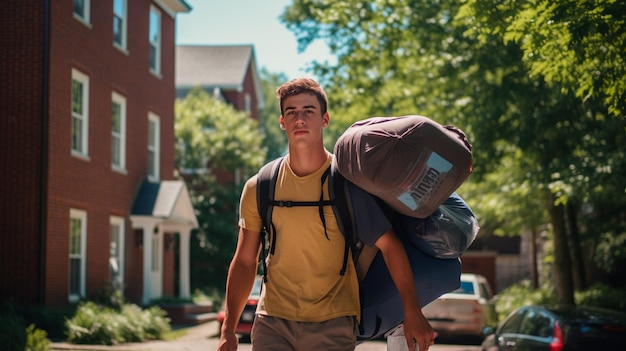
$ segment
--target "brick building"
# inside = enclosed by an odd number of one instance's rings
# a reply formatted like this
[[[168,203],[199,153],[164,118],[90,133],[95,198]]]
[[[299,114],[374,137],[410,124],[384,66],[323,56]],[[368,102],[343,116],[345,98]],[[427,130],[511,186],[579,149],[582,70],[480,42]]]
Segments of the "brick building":
[[[236,110],[248,112],[252,119],[259,120],[259,109],[264,108],[264,101],[262,85],[257,70],[253,45],[179,45],[176,49],[176,98],[183,98],[195,87],[200,87],[210,94],[232,105]]]
[[[189,296],[188,248],[190,231],[198,225],[184,183],[174,179],[175,22],[177,13],[189,12],[192,8],[183,0],[24,0],[15,2],[0,2],[0,44],[1,50],[0,83],[3,93],[0,99],[0,167],[0,299],[17,303],[56,306],[71,303],[112,286],[120,287],[128,300],[145,304],[164,295]],[[180,264],[175,264],[175,250],[179,250]],[[179,281],[174,282],[177,265]]]

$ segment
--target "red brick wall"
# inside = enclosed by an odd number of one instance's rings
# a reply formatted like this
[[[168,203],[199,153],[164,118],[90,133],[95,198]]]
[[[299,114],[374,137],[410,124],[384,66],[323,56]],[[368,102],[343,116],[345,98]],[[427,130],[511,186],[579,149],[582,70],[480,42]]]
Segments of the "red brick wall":
[[[250,111],[252,119],[257,120],[257,122],[259,118],[258,111],[258,105],[257,96],[254,83],[253,76],[252,72],[253,72],[252,62],[251,61],[247,68],[246,75],[244,81],[244,91],[250,95]],[[243,105],[245,108],[245,99]]]
[[[39,272],[41,254],[38,246],[40,219],[40,192],[42,188],[39,178],[41,171],[40,162],[42,150],[42,92],[41,85],[44,77],[42,44],[44,37],[44,13],[41,1],[26,0],[17,2],[7,1],[0,2],[0,89],[3,93],[0,97],[0,179],[0,301],[9,301],[34,303],[38,302]]]
[[[86,25],[73,18],[72,1],[50,1],[49,81],[47,114],[48,130],[48,145],[41,145],[42,100],[44,9],[42,1],[25,0],[17,2],[1,2],[0,6],[2,75],[0,83],[3,88],[0,143],[2,150],[0,179],[1,191],[2,221],[0,225],[0,298],[15,298],[31,303],[36,301],[39,277],[46,277],[44,302],[50,306],[68,303],[69,267],[69,214],[71,208],[87,211],[87,294],[101,290],[109,281],[109,220],[112,215],[128,218],[132,202],[142,180],[146,177],[148,112],[159,114],[161,131],[160,179],[173,179],[174,153],[174,19],[162,11],[161,77],[149,72],[148,20],[151,0],[129,1],[128,6],[128,52],[122,52],[113,46],[112,31],[112,9],[110,1],[91,1],[90,25]],[[73,67],[89,77],[89,158],[71,156],[71,80]],[[126,173],[111,171],[111,94],[113,90],[127,98],[127,118]],[[39,241],[40,159],[42,150],[47,150],[45,236],[43,256],[38,250]],[[142,267],[141,260],[127,260],[127,283]],[[39,272],[39,258],[43,259],[44,272]],[[126,237],[133,237],[129,224]],[[127,245],[127,250],[135,250],[135,245]],[[141,286],[141,274],[135,276]]]
[[[461,256],[462,268],[462,272],[480,274],[486,277],[494,294],[497,293],[496,286],[496,253],[494,252],[485,253],[468,251]]]
[[[223,91],[223,94],[227,101],[231,103],[235,109],[241,111],[245,111],[245,96],[247,93],[250,97],[250,110],[249,112],[252,119],[257,120],[259,119],[258,110],[258,105],[257,94],[254,83],[253,76],[253,69],[251,61],[247,68],[246,73],[243,84],[243,91]]]

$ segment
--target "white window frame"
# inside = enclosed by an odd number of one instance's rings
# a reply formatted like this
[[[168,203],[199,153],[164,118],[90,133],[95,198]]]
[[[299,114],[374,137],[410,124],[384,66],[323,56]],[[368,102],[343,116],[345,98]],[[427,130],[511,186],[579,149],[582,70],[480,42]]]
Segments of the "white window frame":
[[[91,1],[89,0],[73,0],[73,3],[78,1],[82,1],[83,5],[83,13],[76,12],[76,9],[73,4],[73,14],[75,18],[82,22],[86,24],[90,24],[90,5]]]
[[[152,112],[149,112],[148,117],[148,141],[147,145],[148,153],[148,180],[153,181],[158,181],[160,178],[159,169],[160,171],[160,117]]]
[[[150,52],[149,57],[150,72],[158,76],[161,74],[161,54],[162,30],[161,26],[162,20],[162,15],[160,10],[155,6],[151,4],[149,15],[149,32],[148,30]]]
[[[86,260],[87,220],[87,211],[75,209],[70,209],[69,233],[69,255],[68,260],[69,258],[68,300],[72,303],[77,302],[86,295]],[[79,282],[73,282],[72,281],[72,277],[76,276],[72,271],[72,260],[81,260],[78,269],[80,270],[77,274]],[[79,221],[79,228],[78,239],[80,242],[76,244],[72,242],[73,238],[73,221]],[[73,292],[72,287],[73,283],[78,284],[78,292]]]
[[[88,149],[89,139],[89,77],[85,74],[75,69],[72,69],[71,102],[70,100],[71,114],[71,151],[72,155],[86,158],[89,154],[89,147]],[[82,111],[74,111],[74,84],[75,82],[82,85]],[[76,136],[78,139],[78,145],[74,145]],[[76,123],[80,123],[80,125],[76,131]]]
[[[127,0],[113,0],[113,42],[114,46],[121,50],[125,52],[127,51]],[[115,39],[115,23],[117,18],[120,22],[121,26],[120,31],[120,42],[118,43]]]
[[[126,113],[127,109],[126,108],[127,105],[125,97],[115,92],[112,92],[111,103],[111,166],[113,170],[121,172],[126,172],[126,122],[127,118]],[[119,131],[115,130],[113,121],[114,105],[118,105],[120,114],[119,119]],[[115,146],[118,145],[118,156],[119,160],[117,164],[115,161]]]
[[[111,272],[110,275],[110,282],[113,288],[117,289],[123,292],[123,288],[125,283],[125,236],[126,238],[125,229],[125,221],[123,217],[115,216],[110,216],[110,247],[109,266],[111,270],[114,264],[117,265],[119,281],[115,282]],[[118,238],[114,238],[114,229],[117,228]],[[113,244],[117,244],[117,249],[113,248]],[[115,256],[116,252],[118,256]]]

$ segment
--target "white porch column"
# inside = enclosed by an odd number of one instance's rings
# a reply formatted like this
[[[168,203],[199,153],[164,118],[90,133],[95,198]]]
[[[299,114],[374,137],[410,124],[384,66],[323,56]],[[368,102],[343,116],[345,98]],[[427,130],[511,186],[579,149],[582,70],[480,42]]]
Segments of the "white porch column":
[[[151,264],[152,256],[152,238],[154,223],[149,222],[143,224],[142,228],[143,232],[143,290],[142,303],[145,305],[149,304],[151,299],[151,276],[152,268]]]
[[[180,241],[179,256],[180,260],[179,265],[180,265],[179,278],[180,298],[190,298],[190,236],[192,228],[188,227],[179,232],[180,238],[179,243]]]

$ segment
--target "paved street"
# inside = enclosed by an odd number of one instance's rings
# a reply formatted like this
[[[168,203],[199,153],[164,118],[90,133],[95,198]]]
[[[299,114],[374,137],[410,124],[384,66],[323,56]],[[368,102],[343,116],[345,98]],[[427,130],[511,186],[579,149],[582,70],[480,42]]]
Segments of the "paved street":
[[[53,343],[50,350],[57,351],[65,350],[78,351],[168,351],[213,351],[217,349],[218,338],[216,336],[218,332],[218,326],[217,322],[210,322],[194,327],[188,328],[188,333],[184,336],[178,339],[171,341],[154,341],[142,343],[134,343],[112,346],[88,345],[76,345],[65,343]],[[479,347],[475,345],[451,345],[444,344],[440,345],[434,345],[428,350],[435,351],[478,351]],[[383,341],[373,341],[363,343],[356,347],[356,351],[387,351],[386,343]],[[239,347],[239,351],[251,351],[251,345],[248,343],[241,343]]]

